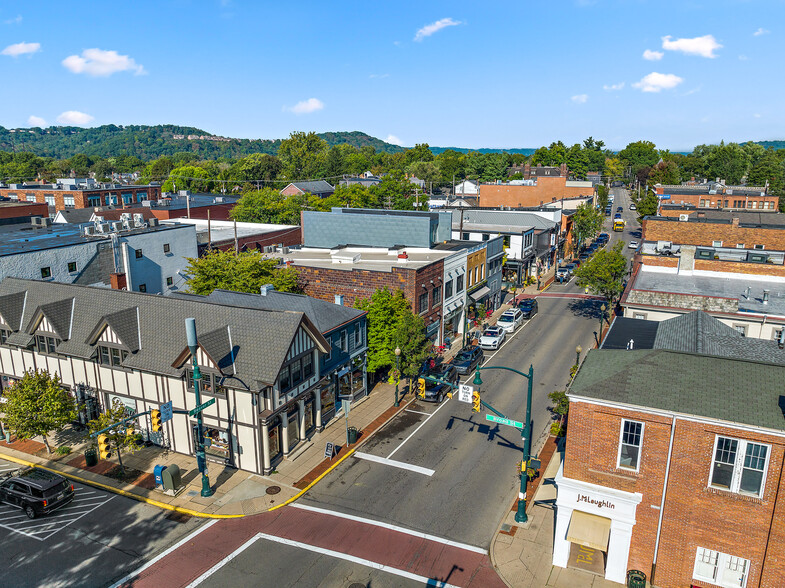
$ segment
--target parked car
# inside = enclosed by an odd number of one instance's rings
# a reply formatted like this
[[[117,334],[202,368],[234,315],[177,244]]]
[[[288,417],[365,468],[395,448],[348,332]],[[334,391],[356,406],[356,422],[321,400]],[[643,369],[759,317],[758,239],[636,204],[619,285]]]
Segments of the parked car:
[[[578,267],[580,267],[578,263],[573,262],[568,264],[564,266],[568,271],[571,276]]]
[[[619,219],[623,218],[622,217],[621,213],[616,213],[614,216],[614,220]]]
[[[501,346],[505,338],[506,332],[500,327],[494,326],[492,327],[488,327],[482,334],[479,339],[479,345],[484,349],[496,350]]]
[[[616,210],[616,212],[621,212],[623,211],[623,207],[622,206],[618,206]]]
[[[502,314],[497,321],[496,325],[502,328],[508,333],[513,333],[523,322],[524,318],[520,310],[513,308],[502,313]]]
[[[451,363],[442,363],[434,359],[430,359],[425,362],[420,374],[422,376],[429,376],[439,378],[447,383],[426,381],[425,394],[422,400],[429,402],[437,402],[441,403],[446,395],[453,388],[448,384],[456,384],[458,380],[458,375],[456,367]]]
[[[628,248],[631,249],[637,249],[638,247],[638,242],[633,240],[628,243]]]
[[[40,469],[29,469],[6,477],[0,484],[0,502],[19,508],[31,519],[41,515],[48,514],[64,506],[73,500],[75,491],[73,485],[63,476]]]
[[[559,266],[556,271],[556,280],[563,283],[568,281],[571,277],[571,273],[570,269],[566,266]]]
[[[484,353],[481,347],[472,345],[463,348],[453,359],[452,363],[458,375],[466,375],[472,373],[475,369],[482,361],[484,357]]]
[[[612,208],[610,207],[606,207],[604,211],[605,216],[610,216],[612,213]]]
[[[518,308],[522,314],[525,319],[530,319],[537,314],[538,308],[538,304],[536,299],[532,298],[527,298],[520,301],[518,305]]]
[[[603,241],[607,242],[608,241],[610,237],[608,233],[603,233],[600,233],[597,238],[598,241]]]
[[[633,211],[637,209],[635,204],[633,203],[631,203],[629,207],[629,210],[633,210]]]

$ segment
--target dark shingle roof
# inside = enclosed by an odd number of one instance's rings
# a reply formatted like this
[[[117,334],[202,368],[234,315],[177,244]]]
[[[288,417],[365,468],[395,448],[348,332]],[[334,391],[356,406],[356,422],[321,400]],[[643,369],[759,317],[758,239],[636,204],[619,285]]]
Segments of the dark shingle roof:
[[[570,388],[570,395],[683,414],[693,415],[781,431],[785,431],[784,399],[782,382],[785,378],[785,367],[770,364],[654,349],[654,350],[615,351],[593,350],[589,352]]]
[[[21,328],[21,322],[25,299],[25,292],[19,292],[3,296],[0,296],[0,314],[8,325],[15,329]]]
[[[601,346],[602,349],[626,349],[630,340],[633,340],[633,349],[649,349],[653,348],[656,335],[658,331],[658,327],[665,323],[661,322],[623,317],[616,317]]]
[[[270,290],[264,297],[260,294],[242,293],[224,290],[216,290],[206,297],[208,301],[224,305],[271,310],[291,310],[305,313],[321,333],[327,333],[365,314],[364,311],[314,298],[307,296]],[[195,295],[184,295],[190,297]]]
[[[253,389],[262,383],[273,384],[300,326],[304,327],[324,352],[328,349],[327,343],[310,320],[302,312],[264,310],[221,305],[202,299],[146,294],[135,292],[13,278],[7,278],[0,283],[0,310],[7,296],[28,293],[21,325],[29,325],[38,309],[53,315],[47,318],[58,321],[57,328],[62,330],[62,309],[74,302],[74,318],[70,337],[66,341],[67,329],[57,351],[79,357],[90,357],[94,350],[87,342],[98,326],[104,322],[109,323],[126,345],[132,347],[134,316],[138,309],[137,350],[129,354],[123,363],[124,367],[168,375],[179,375],[180,370],[171,366],[186,347],[184,319],[195,316],[201,344],[214,360],[226,366],[226,357],[229,352],[234,356],[234,368],[237,378]],[[31,337],[20,331],[9,338],[11,344],[26,345]]]
[[[334,187],[324,180],[317,180],[313,181],[294,182],[291,184],[304,192],[315,194],[330,192],[334,192]]]

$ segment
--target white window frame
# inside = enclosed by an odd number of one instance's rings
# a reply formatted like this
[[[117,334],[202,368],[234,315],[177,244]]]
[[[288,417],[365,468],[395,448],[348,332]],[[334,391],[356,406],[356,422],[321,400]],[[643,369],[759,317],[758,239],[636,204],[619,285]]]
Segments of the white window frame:
[[[715,248],[724,246],[723,245],[723,241],[719,240],[713,240],[712,243],[712,247],[716,247]]]
[[[732,325],[732,328],[738,332],[743,336],[745,337],[747,336],[748,326],[744,324],[737,324],[737,323]]]
[[[761,244],[755,244],[754,247],[755,250],[765,250],[765,245]]]
[[[620,427],[616,469],[620,469],[633,472],[639,472],[642,458],[642,451],[645,428],[645,424],[644,422],[631,419],[626,419],[622,418]],[[624,425],[627,422],[633,423],[641,425],[640,437],[640,441],[637,463],[635,468],[629,468],[631,467],[621,465],[621,454],[623,441]]]
[[[709,582],[713,584],[727,588],[745,588],[749,577],[750,565],[750,560],[743,558],[726,554],[702,547],[697,547],[694,563],[693,574],[692,578],[702,582]],[[701,575],[698,571],[699,557],[708,551],[709,557],[716,557],[714,577]],[[743,561],[745,568],[744,575],[741,583],[732,583],[723,579],[723,573],[730,570],[731,564],[737,565]]]
[[[708,487],[727,492],[730,492],[744,496],[750,496],[762,499],[764,494],[767,480],[767,475],[770,463],[771,453],[771,445],[764,443],[742,439],[725,435],[716,434],[711,456],[711,460],[708,481]],[[745,492],[741,492],[740,488],[742,472],[744,468],[744,461],[748,444],[760,445],[766,448],[766,456],[762,474],[760,490],[757,495]],[[731,481],[730,488],[726,488],[712,485],[712,477],[715,465],[717,446],[720,438],[734,440],[738,442]]]

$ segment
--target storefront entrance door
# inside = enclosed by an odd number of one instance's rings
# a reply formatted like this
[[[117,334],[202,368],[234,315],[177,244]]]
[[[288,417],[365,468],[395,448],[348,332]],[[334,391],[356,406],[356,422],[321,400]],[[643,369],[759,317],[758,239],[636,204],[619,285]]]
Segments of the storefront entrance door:
[[[287,427],[289,451],[299,442],[299,411],[295,409],[294,411],[288,414],[288,427]]]

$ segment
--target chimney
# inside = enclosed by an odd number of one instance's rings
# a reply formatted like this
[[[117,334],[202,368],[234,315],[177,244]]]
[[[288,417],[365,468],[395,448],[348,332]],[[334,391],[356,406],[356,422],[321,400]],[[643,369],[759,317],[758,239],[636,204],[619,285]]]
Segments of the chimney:
[[[116,272],[110,274],[110,285],[112,289],[123,290],[127,290],[127,282],[125,273],[120,273]]]
[[[269,292],[276,290],[272,284],[265,284],[260,287],[260,294],[263,296],[267,296]]]
[[[336,305],[343,305],[344,300],[344,296],[341,294],[335,294],[334,296],[334,300]]]
[[[739,226],[740,219],[737,217],[733,217],[732,220],[732,227],[736,228],[740,227]]]
[[[768,304],[769,299],[769,295],[770,291],[768,289],[764,289],[763,292],[763,301],[762,299],[763,304]]]
[[[781,349],[785,348],[785,326],[780,330],[780,335],[778,339],[778,347]]]

